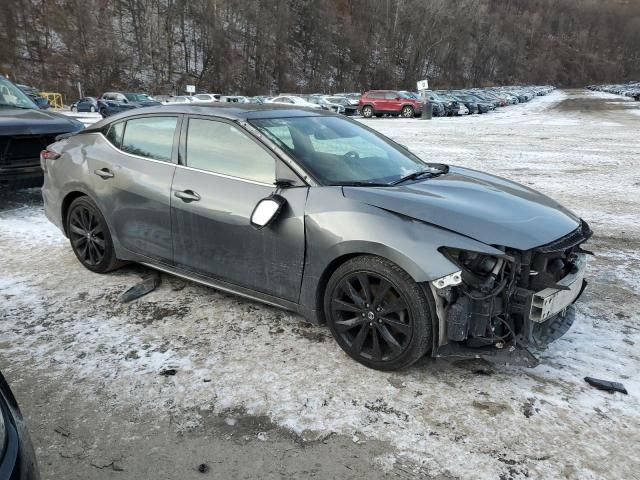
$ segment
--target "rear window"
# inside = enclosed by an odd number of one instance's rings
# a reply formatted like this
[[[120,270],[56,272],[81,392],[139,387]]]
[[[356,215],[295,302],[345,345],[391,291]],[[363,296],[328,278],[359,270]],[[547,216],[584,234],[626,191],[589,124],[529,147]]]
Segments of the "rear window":
[[[131,154],[157,160],[171,162],[174,134],[177,123],[177,117],[147,117],[127,120],[121,146],[121,150]]]

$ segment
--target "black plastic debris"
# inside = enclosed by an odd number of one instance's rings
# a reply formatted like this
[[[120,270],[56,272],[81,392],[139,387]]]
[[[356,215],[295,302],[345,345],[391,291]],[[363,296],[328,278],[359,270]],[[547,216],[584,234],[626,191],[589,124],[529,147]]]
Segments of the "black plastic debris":
[[[141,297],[156,289],[161,284],[161,277],[159,272],[154,272],[144,277],[139,283],[138,283],[124,292],[120,297],[120,302],[126,303]]]
[[[162,376],[172,376],[176,375],[177,371],[176,369],[170,368],[172,369],[167,369],[161,370],[159,374]]]
[[[198,471],[201,473],[206,473],[209,471],[209,467],[207,464],[203,463],[198,466]]]
[[[616,382],[609,381],[590,377],[585,377],[584,380],[592,386],[600,390],[606,391],[611,393],[615,392],[619,392],[625,394],[629,394],[623,384]]]

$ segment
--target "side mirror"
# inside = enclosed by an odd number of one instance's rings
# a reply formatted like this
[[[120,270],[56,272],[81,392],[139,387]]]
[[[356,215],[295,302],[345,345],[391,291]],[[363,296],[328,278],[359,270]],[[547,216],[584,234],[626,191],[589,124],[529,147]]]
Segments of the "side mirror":
[[[280,212],[286,203],[286,200],[280,195],[275,194],[268,197],[261,199],[256,206],[253,211],[250,218],[251,225],[258,229],[262,229],[272,223]]]

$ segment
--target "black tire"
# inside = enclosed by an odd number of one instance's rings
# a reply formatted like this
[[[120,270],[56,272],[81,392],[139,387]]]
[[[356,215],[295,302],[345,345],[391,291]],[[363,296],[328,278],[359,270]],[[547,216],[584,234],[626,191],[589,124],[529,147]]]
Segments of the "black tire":
[[[71,112],[77,112],[77,107],[73,106],[70,108]]]
[[[414,118],[415,114],[413,107],[409,105],[406,105],[402,107],[400,114],[403,118]]]
[[[99,110],[99,112],[103,118],[109,117],[108,116],[108,112],[106,108],[102,107]]]
[[[96,273],[105,273],[124,265],[116,257],[111,236],[107,224],[97,206],[87,197],[83,196],[76,199],[71,203],[66,216],[66,229],[73,251],[77,258],[84,267]]]
[[[338,344],[352,358],[370,368],[386,371],[390,371],[408,367],[422,357],[430,350],[432,343],[433,298],[399,266],[382,257],[366,255],[353,258],[339,267],[330,278],[324,293],[324,310],[327,323]]]
[[[361,113],[364,118],[370,118],[372,117],[374,113],[373,109],[370,105],[366,105],[362,108]]]

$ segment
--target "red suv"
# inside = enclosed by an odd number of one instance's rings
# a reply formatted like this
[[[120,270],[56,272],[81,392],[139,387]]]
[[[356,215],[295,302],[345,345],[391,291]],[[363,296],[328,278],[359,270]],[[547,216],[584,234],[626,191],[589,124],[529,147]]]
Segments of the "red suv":
[[[363,117],[370,118],[374,115],[379,117],[386,113],[407,118],[411,118],[421,113],[422,105],[421,101],[403,92],[388,90],[373,90],[364,93],[359,100],[359,108]]]

